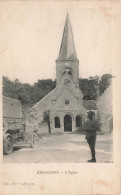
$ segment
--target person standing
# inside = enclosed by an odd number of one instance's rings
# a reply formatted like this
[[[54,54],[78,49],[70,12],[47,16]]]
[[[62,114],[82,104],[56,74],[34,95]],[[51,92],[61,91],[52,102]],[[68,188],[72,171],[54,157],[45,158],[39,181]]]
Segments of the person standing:
[[[86,132],[86,138],[84,139],[87,139],[87,142],[89,146],[91,151],[92,159],[87,161],[88,162],[96,162],[95,151],[96,134],[96,133],[98,129],[98,124],[96,120],[95,119],[95,113],[91,111],[89,111],[88,114],[88,119],[85,123],[84,125],[84,129]]]

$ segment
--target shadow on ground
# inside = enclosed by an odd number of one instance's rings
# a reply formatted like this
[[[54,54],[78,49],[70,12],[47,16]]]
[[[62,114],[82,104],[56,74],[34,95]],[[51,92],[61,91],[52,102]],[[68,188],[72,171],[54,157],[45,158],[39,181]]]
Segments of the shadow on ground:
[[[21,149],[23,148],[21,147],[13,147],[13,152],[16,151],[20,150]]]

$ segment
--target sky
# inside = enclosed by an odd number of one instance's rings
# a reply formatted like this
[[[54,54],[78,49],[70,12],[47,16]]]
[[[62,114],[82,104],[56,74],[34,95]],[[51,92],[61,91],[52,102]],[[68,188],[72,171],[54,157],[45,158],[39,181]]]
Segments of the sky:
[[[56,79],[56,60],[58,56],[60,48],[63,32],[66,16],[68,11],[72,27],[76,51],[79,61],[79,77],[86,78],[90,76],[100,76],[106,73],[112,73],[112,68],[115,64],[115,58],[113,54],[116,46],[119,43],[114,38],[117,31],[117,9],[115,6],[111,6],[109,2],[101,3],[102,2],[96,3],[91,2],[91,4],[87,1],[78,1],[74,2],[62,1],[63,2],[56,1],[52,2],[48,1],[43,2],[41,1],[31,1],[15,2],[4,2],[3,6],[0,9],[0,58],[2,70],[2,75],[7,77],[12,80],[17,79],[24,83],[28,83],[32,84],[40,79]]]

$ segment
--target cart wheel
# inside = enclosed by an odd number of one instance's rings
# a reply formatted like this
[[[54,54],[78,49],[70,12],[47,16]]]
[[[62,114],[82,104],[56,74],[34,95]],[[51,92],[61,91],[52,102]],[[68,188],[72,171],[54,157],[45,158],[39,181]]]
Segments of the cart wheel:
[[[6,141],[3,141],[3,153],[6,155],[8,155],[12,153],[13,149],[13,144],[12,137],[11,136],[7,136],[7,137]]]
[[[33,135],[32,142],[30,144],[31,148],[34,148],[34,144],[35,140],[34,141],[34,137]]]

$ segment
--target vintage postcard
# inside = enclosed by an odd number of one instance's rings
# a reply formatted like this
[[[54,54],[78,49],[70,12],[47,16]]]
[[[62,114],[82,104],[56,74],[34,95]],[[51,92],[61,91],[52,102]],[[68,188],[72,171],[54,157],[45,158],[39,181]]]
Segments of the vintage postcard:
[[[0,195],[18,195],[22,194],[43,195],[79,195],[83,194],[90,195],[94,194],[109,195],[121,195],[121,163],[120,159],[121,155],[121,122],[120,118],[121,102],[121,93],[120,89],[121,77],[121,70],[120,66],[121,62],[121,1],[94,1],[88,0],[86,1],[0,1],[0,56],[1,66],[0,70],[1,82],[1,94],[0,99],[1,105],[0,120],[1,124],[0,155]]]

